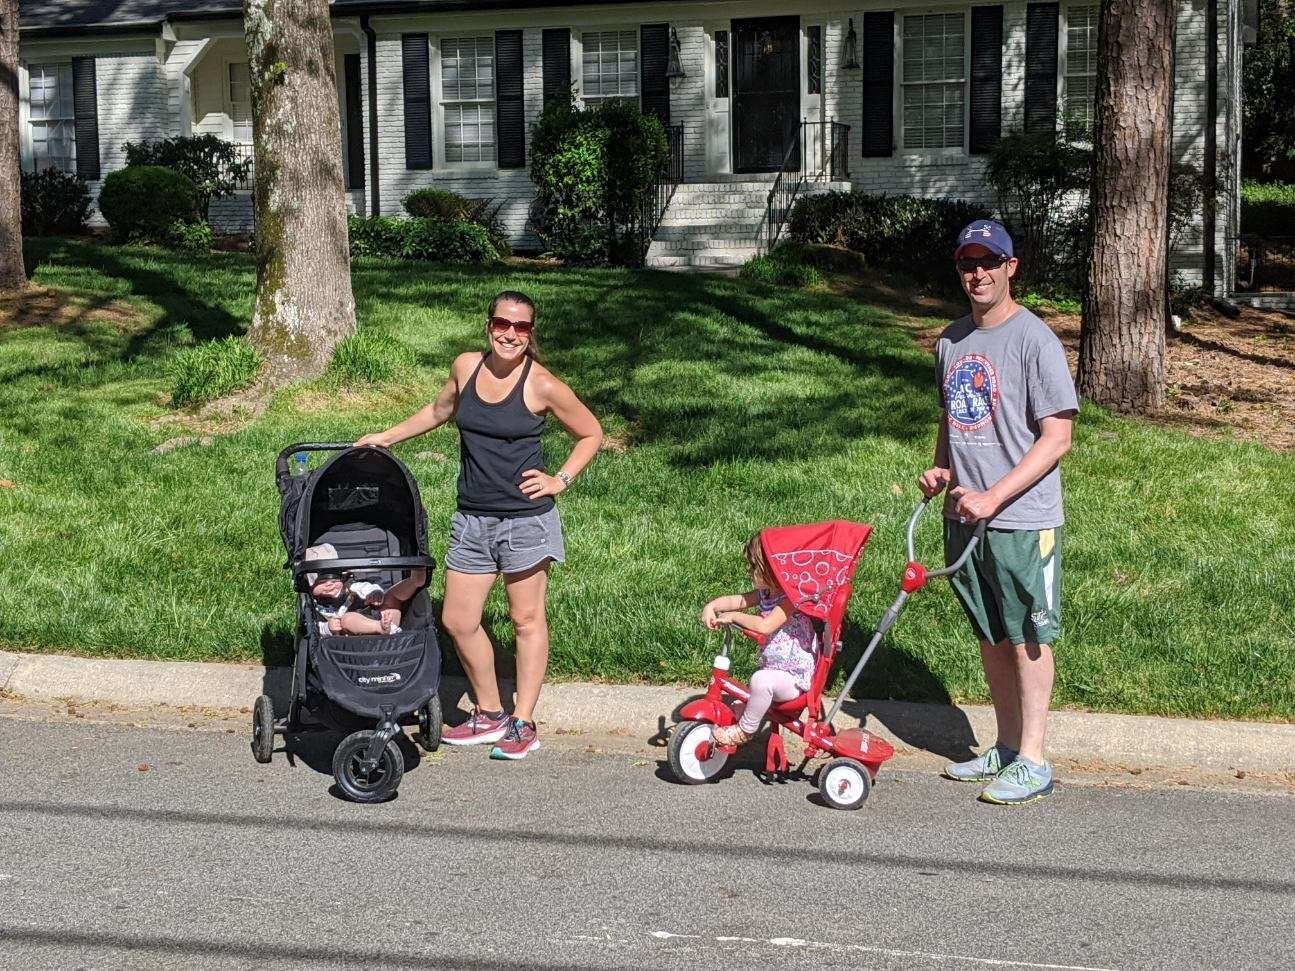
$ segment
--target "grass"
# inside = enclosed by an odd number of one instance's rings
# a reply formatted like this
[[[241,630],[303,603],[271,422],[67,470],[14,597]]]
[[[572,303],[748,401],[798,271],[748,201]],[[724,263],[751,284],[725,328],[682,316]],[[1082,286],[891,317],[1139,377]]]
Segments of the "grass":
[[[230,336],[223,338],[204,342],[178,352],[172,359],[169,370],[173,384],[172,404],[177,407],[192,406],[224,396],[250,383],[259,371],[261,360],[256,350],[243,338]]]
[[[160,453],[154,449],[182,428],[169,406],[171,361],[191,343],[241,334],[250,313],[252,265],[237,253],[194,257],[68,241],[29,241],[29,258],[37,284],[71,291],[77,312],[49,325],[26,317],[0,327],[0,589],[0,642],[11,647],[97,655],[240,660],[283,657],[292,632],[292,599],[278,534],[272,459],[284,444],[303,439],[348,439],[404,418],[433,394],[455,353],[481,345],[481,318],[490,295],[507,286],[534,294],[547,361],[599,414],[615,442],[561,502],[570,562],[555,570],[550,606],[556,677],[702,683],[716,644],[695,621],[704,599],[742,587],[741,543],[761,525],[843,516],[872,522],[877,528],[861,565],[846,635],[854,652],[895,592],[903,560],[901,527],[915,500],[914,478],[929,461],[938,412],[930,358],[912,340],[912,328],[932,324],[824,291],[766,287],[726,278],[514,267],[479,271],[361,260],[353,274],[361,332],[414,365],[343,387],[332,377],[282,393],[262,417],[239,430]],[[1059,648],[1058,704],[1094,709],[1197,716],[1289,719],[1295,716],[1295,501],[1295,459],[1243,443],[1195,438],[1084,408],[1065,468],[1068,508],[1064,641]],[[914,601],[860,685],[863,695],[927,700],[985,700],[977,653],[951,593],[938,586]],[[457,468],[457,437],[446,428],[398,449],[420,481],[437,559],[443,556]],[[501,597],[488,604],[488,622],[505,645],[512,638]],[[928,560],[940,555],[932,522],[920,539]],[[555,430],[546,441],[551,457],[566,454],[566,436]]]
[[[1295,238],[1295,183],[1272,182],[1268,183],[1248,180],[1242,183],[1241,224],[1241,233],[1290,238]]]

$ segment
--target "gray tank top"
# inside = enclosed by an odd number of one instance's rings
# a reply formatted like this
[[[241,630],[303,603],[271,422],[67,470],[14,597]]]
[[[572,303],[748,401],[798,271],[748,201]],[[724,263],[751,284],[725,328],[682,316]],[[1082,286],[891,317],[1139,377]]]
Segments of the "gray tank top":
[[[498,403],[484,402],[477,393],[476,380],[488,354],[483,356],[460,395],[455,421],[460,433],[461,464],[457,490],[459,511],[474,515],[514,518],[541,515],[554,507],[552,496],[534,502],[519,490],[523,473],[531,469],[546,471],[541,435],[546,420],[527,409],[524,399],[524,389],[533,361],[527,356],[520,377],[507,397]]]

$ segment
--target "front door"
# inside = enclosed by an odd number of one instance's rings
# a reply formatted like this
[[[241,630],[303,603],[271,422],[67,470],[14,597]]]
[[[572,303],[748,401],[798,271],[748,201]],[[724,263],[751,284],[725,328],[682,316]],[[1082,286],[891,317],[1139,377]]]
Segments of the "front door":
[[[800,68],[799,17],[790,16],[739,20],[732,22],[733,54],[733,119],[734,171],[740,173],[773,172],[780,169],[788,149],[798,141],[800,132]]]

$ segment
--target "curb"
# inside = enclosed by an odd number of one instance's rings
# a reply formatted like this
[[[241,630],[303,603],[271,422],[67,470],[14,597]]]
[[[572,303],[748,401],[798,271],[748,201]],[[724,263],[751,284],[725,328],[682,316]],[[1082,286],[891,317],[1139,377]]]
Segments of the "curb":
[[[111,660],[0,651],[0,689],[16,697],[38,700],[73,700],[139,708],[191,706],[220,709],[246,709],[261,692],[271,694],[280,710],[290,686],[291,670],[258,665],[199,662]],[[1214,721],[1095,713],[1061,710],[1049,715],[1048,752],[1050,759],[1122,767],[1261,772],[1295,772],[1295,724]],[[703,688],[565,682],[545,685],[539,721],[547,730],[568,733],[601,733],[662,741],[670,726],[674,709]],[[990,707],[861,700],[846,703],[835,724],[850,728],[862,722],[906,754],[926,752],[949,758],[963,758],[994,739],[994,716]],[[467,695],[463,679],[446,678],[441,693],[449,710]]]

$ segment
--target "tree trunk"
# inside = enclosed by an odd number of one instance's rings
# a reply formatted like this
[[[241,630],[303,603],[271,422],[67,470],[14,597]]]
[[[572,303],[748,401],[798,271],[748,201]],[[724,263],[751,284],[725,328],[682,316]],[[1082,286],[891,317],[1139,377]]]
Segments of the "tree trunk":
[[[250,339],[266,360],[265,380],[273,387],[321,374],[338,343],[355,330],[343,179],[341,131],[328,0],[245,0],[244,25],[249,57],[255,150],[254,181],[255,245],[257,280]]]
[[[18,40],[19,14],[17,0],[0,0],[0,291],[20,289],[27,283],[23,259],[21,219],[21,190],[18,112]]]
[[[1100,17],[1092,188],[1092,240],[1088,267],[1089,285],[1084,300],[1078,379],[1079,394],[1098,404],[1128,413],[1147,413],[1162,407],[1165,399],[1164,355],[1167,219],[1176,2],[1172,0],[1102,0]]]

